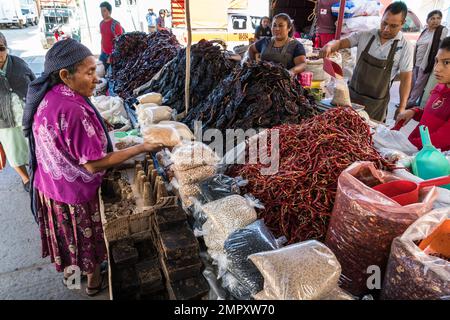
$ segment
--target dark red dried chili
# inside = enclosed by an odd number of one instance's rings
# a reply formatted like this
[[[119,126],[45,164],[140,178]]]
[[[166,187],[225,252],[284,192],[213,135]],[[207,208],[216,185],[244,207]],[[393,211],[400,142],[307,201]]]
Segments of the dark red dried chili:
[[[291,243],[312,239],[324,240],[326,233],[335,198],[338,178],[341,172],[356,161],[373,161],[377,168],[393,168],[392,164],[383,159],[379,153],[373,147],[370,129],[361,117],[351,108],[336,108],[304,121],[298,125],[281,125],[271,130],[279,130],[280,138],[280,165],[278,174],[266,176],[261,174],[262,164],[236,166],[231,170],[230,174],[235,176],[240,175],[249,180],[246,190],[262,201],[266,208],[260,212],[260,216],[276,236],[285,235]]]

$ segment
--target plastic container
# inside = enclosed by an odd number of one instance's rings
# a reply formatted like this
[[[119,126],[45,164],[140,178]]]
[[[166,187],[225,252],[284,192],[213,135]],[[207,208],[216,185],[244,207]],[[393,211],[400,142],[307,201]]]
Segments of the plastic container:
[[[449,175],[450,173],[450,164],[445,155],[438,150],[432,145],[429,133],[428,128],[424,126],[420,126],[420,132],[422,140],[423,147],[421,151],[417,154],[413,160],[412,165],[413,174],[425,180],[426,180]],[[450,190],[450,184],[442,187]]]
[[[393,181],[381,184],[373,187],[373,189],[382,193],[398,203],[403,206],[419,202],[419,197],[420,189],[431,186],[439,186],[450,183],[450,176],[445,176],[447,177],[443,177],[424,181],[420,183],[416,183],[412,181],[405,180],[401,180]]]

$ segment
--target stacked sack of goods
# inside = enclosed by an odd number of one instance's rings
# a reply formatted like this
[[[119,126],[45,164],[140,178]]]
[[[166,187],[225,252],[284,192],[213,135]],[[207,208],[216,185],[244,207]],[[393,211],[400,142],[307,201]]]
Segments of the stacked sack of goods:
[[[179,122],[173,121],[174,112],[173,109],[167,106],[162,106],[162,96],[158,93],[148,93],[137,98],[136,111],[139,125],[141,133],[145,141],[156,144],[160,144],[169,147],[174,147],[180,145],[184,141],[190,141],[194,140],[194,135],[187,126]]]
[[[352,0],[350,1],[346,1],[344,17],[344,22],[342,32],[344,34],[349,34],[353,32],[369,30],[374,29],[379,27],[381,20],[380,14],[382,7],[379,1],[373,0]],[[340,5],[339,1],[332,6],[333,15],[337,17],[339,13]]]
[[[191,207],[195,198],[199,197],[200,193],[200,188],[199,183],[215,175],[217,170],[218,164],[220,160],[216,153],[206,145],[200,142],[192,141],[188,142],[186,141],[176,147],[171,151],[165,149],[163,157],[163,163],[170,171],[173,177],[171,181],[172,186],[177,190],[184,207],[187,208]]]

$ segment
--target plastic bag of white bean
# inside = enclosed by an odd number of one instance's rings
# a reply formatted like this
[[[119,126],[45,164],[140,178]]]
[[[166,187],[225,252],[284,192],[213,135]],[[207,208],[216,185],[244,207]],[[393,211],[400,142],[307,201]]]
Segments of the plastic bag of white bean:
[[[313,240],[291,245],[276,250],[249,255],[249,259],[253,262],[264,277],[264,289],[253,297],[258,300],[318,300],[325,297],[338,287],[338,283],[341,271],[341,267],[338,261],[330,249],[318,241]]]
[[[211,255],[215,252],[219,254],[223,254],[223,246],[225,241],[231,233],[238,229],[243,228],[252,223],[257,219],[257,214],[254,207],[264,207],[249,195],[245,197],[238,195],[233,195],[202,205],[201,207],[202,213],[206,215],[207,219],[206,223],[203,225],[204,239],[206,244]]]
[[[183,207],[187,208],[193,205],[195,200],[200,194],[200,187],[196,184],[181,184],[178,182],[176,178],[175,178],[170,181],[171,186],[177,190],[179,194]]]
[[[216,153],[208,146],[200,142],[184,142],[183,144],[173,149],[172,153],[169,153],[170,158],[172,163],[172,169],[175,171],[183,171],[207,165],[212,166],[217,166],[220,160]]]
[[[230,234],[224,244],[224,254],[220,257],[218,257],[217,261],[219,272],[219,276],[223,273],[227,272],[233,275],[239,285],[234,286],[230,286],[230,293],[238,299],[250,299],[252,295],[260,292],[263,288],[264,279],[259,271],[256,267],[248,258],[252,254],[274,250],[279,248],[277,241],[262,220],[258,220],[244,228],[239,229]],[[234,292],[237,286],[240,289]]]
[[[214,166],[206,165],[208,166],[204,166],[198,167],[184,171],[175,171],[174,173],[180,185],[185,184],[195,184],[203,181],[215,175],[216,171],[216,167]]]

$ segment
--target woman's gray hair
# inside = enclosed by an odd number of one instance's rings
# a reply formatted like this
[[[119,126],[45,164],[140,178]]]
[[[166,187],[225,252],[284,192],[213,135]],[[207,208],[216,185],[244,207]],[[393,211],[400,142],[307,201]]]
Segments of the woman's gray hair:
[[[7,42],[6,38],[2,32],[0,32],[0,40],[5,46],[6,48],[7,46]]]

